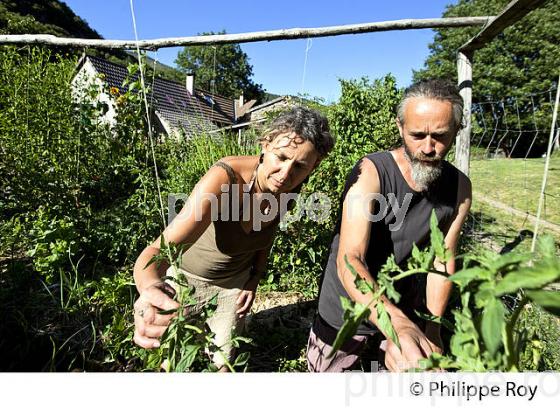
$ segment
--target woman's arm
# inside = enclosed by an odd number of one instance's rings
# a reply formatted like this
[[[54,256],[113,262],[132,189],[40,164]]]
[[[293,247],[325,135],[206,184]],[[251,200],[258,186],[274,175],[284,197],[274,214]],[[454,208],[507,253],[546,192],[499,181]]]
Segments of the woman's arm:
[[[236,303],[238,308],[236,312],[240,318],[245,316],[249,313],[256,296],[256,290],[260,281],[265,274],[269,255],[271,247],[267,248],[256,252],[255,259],[252,269],[251,276],[240,293]]]
[[[220,196],[222,192],[222,185],[229,183],[229,177],[224,169],[217,167],[212,167],[194,188],[185,205],[181,211],[172,222],[155,241],[146,247],[139,256],[134,267],[134,280],[140,295],[134,305],[135,330],[134,339],[135,343],[145,348],[159,347],[159,339],[167,327],[172,316],[158,314],[159,310],[170,310],[179,307],[178,303],[172,299],[171,290],[161,280],[169,266],[167,262],[147,264],[153,257],[160,254],[161,237],[163,236],[165,244],[171,243],[189,245],[195,242],[210,224],[213,215],[217,215],[220,208]]]

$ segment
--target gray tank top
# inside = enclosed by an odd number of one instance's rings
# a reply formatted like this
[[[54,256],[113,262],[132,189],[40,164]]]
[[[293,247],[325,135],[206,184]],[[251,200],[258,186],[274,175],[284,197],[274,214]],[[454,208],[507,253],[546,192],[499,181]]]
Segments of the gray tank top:
[[[390,152],[380,152],[367,155],[366,158],[375,165],[380,179],[380,193],[387,199],[390,192],[395,195],[400,207],[408,193],[413,196],[402,224],[398,230],[392,230],[388,227],[395,222],[395,215],[390,204],[386,216],[377,222],[371,222],[371,231],[369,244],[366,255],[366,263],[373,278],[390,255],[394,253],[397,264],[403,265],[411,254],[413,243],[421,248],[429,244],[430,231],[429,229],[431,213],[434,208],[441,228],[445,233],[449,228],[457,205],[458,177],[458,170],[446,161],[443,162],[443,172],[436,185],[428,193],[420,193],[412,190],[404,178],[395,160]],[[337,329],[342,326],[343,310],[340,303],[340,296],[349,297],[337,275],[336,261],[339,245],[340,215],[331,245],[328,261],[321,278],[319,304],[319,314],[328,324]],[[396,283],[402,295],[400,307],[408,314],[406,307],[412,305],[410,298],[424,296],[415,291],[421,286],[422,275],[416,275]],[[359,161],[348,176],[341,200],[340,208],[349,189],[358,178],[360,171]],[[357,334],[372,334],[377,330],[370,321],[366,321],[359,328]]]

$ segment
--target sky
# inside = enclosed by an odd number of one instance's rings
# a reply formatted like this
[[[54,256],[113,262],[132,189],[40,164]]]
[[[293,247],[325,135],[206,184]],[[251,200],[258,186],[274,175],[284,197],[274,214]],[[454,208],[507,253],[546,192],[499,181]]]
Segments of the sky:
[[[418,30],[394,31],[311,39],[309,46],[307,39],[241,44],[242,50],[249,56],[254,75],[253,79],[271,93],[296,95],[302,93],[322,98],[327,102],[336,101],[340,94],[339,78],[348,79],[366,76],[372,79],[391,73],[396,77],[398,86],[403,87],[411,83],[413,69],[421,69],[429,51],[428,46],[433,39],[434,32],[428,29]],[[284,0],[280,1],[232,0],[195,1],[189,0],[133,0],[138,35],[139,39],[192,36],[204,32],[224,30],[228,33],[238,33],[300,27],[319,27],[413,18],[438,18],[452,0],[344,0]],[[63,0],[71,9],[106,39],[134,39],[130,0]],[[165,48],[151,55],[161,62],[172,66],[180,48]]]

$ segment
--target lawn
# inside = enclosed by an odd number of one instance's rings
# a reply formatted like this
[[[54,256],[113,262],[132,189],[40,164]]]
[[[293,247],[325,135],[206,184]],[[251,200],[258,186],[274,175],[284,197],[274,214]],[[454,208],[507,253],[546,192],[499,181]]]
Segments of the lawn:
[[[500,202],[507,206],[528,214],[535,216],[537,211],[545,163],[545,158],[521,159],[507,159],[480,160],[472,160],[470,176],[473,184],[473,190],[476,195]],[[545,200],[541,218],[555,224],[560,224],[560,156],[557,155],[551,159],[547,183],[545,191]],[[526,225],[531,229],[532,223]]]

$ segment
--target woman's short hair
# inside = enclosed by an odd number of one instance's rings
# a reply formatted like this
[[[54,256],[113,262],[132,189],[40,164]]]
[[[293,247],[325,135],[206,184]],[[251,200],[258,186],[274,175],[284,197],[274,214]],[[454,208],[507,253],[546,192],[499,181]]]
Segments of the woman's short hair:
[[[312,143],[321,157],[325,157],[334,147],[334,140],[330,133],[329,129],[328,120],[320,112],[301,106],[296,106],[282,113],[274,119],[268,129],[260,140],[271,142],[279,135],[289,132],[294,132],[303,139]]]

